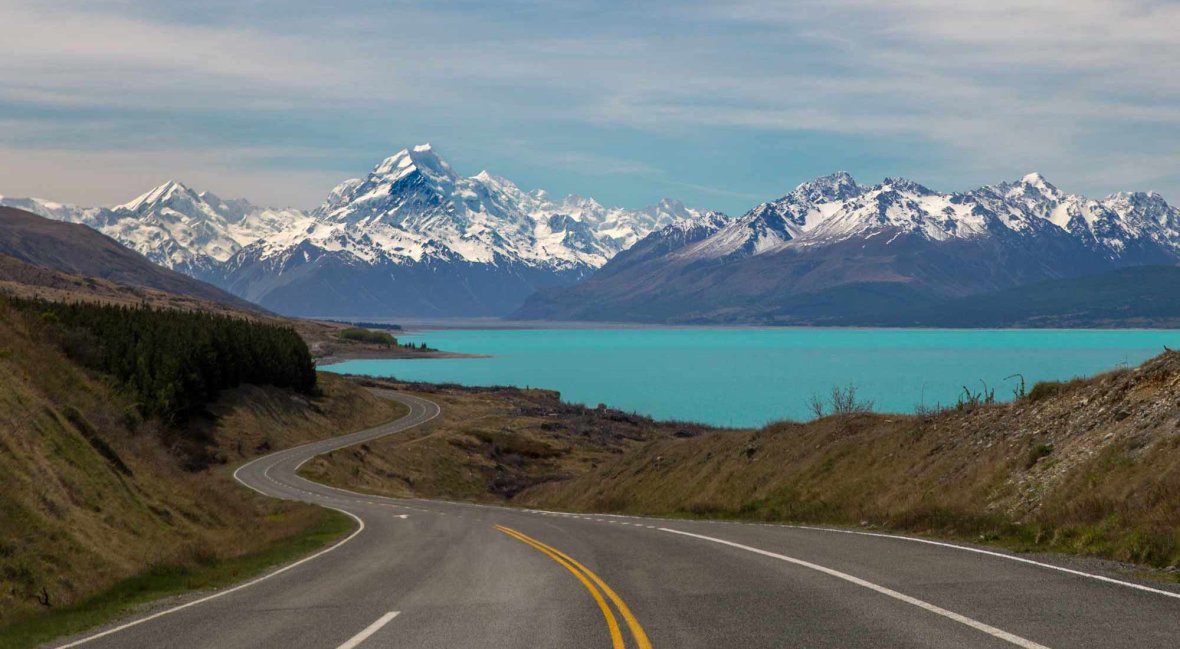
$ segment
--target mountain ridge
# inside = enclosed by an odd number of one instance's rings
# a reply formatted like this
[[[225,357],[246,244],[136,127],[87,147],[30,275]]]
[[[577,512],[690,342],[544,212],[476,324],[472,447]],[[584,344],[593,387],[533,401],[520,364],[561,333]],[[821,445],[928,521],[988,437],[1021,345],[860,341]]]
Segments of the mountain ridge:
[[[1126,266],[1174,265],[1180,257],[1180,212],[1155,192],[1119,192],[1098,200],[1062,191],[1038,173],[965,191],[941,193],[908,178],[892,177],[864,186],[844,170],[815,178],[736,217],[687,207],[669,198],[641,210],[605,207],[594,199],[572,194],[556,200],[543,190],[526,191],[487,170],[462,177],[428,144],[404,148],[380,161],[366,176],[341,181],[314,210],[262,208],[243,200],[227,200],[172,180],[113,208],[83,208],[33,199],[0,199],[53,218],[90,225],[165,266],[206,281],[273,310],[294,315],[459,317],[509,315],[531,319],[673,322],[798,322],[790,306],[843,286],[878,285],[870,294],[908,301],[939,301],[1004,290],[1027,283],[1099,273]]]
[[[31,265],[77,275],[98,278],[125,285],[143,287],[206,300],[251,313],[264,313],[258,306],[197,279],[160,266],[102,233],[84,225],[57,221],[15,208],[0,206],[0,254]]]
[[[760,204],[743,215],[693,231],[675,228],[659,229],[576,286],[537,292],[512,317],[523,319],[717,323],[820,324],[834,319],[847,324],[869,324],[849,317],[860,312],[854,303],[833,303],[831,296],[858,299],[840,287],[866,286],[887,319],[906,312],[915,301],[934,302],[1003,290],[1029,283],[1099,273],[1127,266],[1176,265],[1180,260],[1180,212],[1153,192],[1118,193],[1099,200],[1062,192],[1039,174],[963,192],[940,193],[905,178],[888,178],[873,186],[860,185],[847,173],[839,172],[803,183],[779,199]],[[816,298],[825,308],[816,313]]]
[[[113,208],[83,208],[41,200],[0,198],[0,204],[13,204],[54,219],[86,224],[115,238],[162,265],[209,282],[272,309],[295,315],[365,316],[423,315],[442,316],[502,315],[519,306],[535,289],[577,282],[657,227],[714,214],[668,199],[639,210],[605,207],[591,198],[573,195],[555,201],[543,190],[526,191],[486,170],[468,178],[460,175],[427,144],[403,149],[379,162],[365,177],[345,180],[330,191],[322,204],[310,211],[258,207],[244,200],[227,200],[171,180]]]

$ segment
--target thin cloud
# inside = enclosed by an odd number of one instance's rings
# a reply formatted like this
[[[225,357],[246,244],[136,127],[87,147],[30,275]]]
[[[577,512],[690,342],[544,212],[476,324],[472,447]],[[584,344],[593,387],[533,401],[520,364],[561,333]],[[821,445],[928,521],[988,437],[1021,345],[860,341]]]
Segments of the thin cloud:
[[[5,169],[4,180],[6,186],[21,187],[20,194],[7,190],[0,193],[11,196],[30,196],[86,206],[99,205],[111,206],[128,201],[140,193],[169,179],[178,180],[197,190],[210,190],[225,198],[247,197],[258,203],[271,206],[309,208],[319,204],[330,189],[348,174],[344,170],[329,168],[318,170],[273,169],[256,163],[268,159],[298,155],[298,151],[238,148],[196,150],[188,149],[127,150],[99,152],[41,148],[29,149],[0,147],[0,168]],[[74,169],[85,169],[85,173],[62,173]]]
[[[931,172],[930,184],[958,185],[1036,167],[1084,191],[1103,191],[1114,182],[1159,181],[1163,191],[1180,192],[1180,180],[1157,169],[1180,144],[1180,77],[1171,72],[1180,55],[1180,5],[1142,0],[967,0],[951,3],[934,0],[833,0],[607,3],[592,11],[578,3],[527,2],[499,5],[400,2],[349,8],[312,2],[187,4],[128,0],[76,2],[6,3],[0,10],[7,64],[0,67],[0,120],[15,130],[0,136],[0,145],[32,155],[39,147],[57,152],[63,194],[76,191],[78,176],[96,173],[82,156],[62,157],[70,141],[137,176],[139,166],[123,151],[194,151],[193,165],[203,165],[210,150],[258,149],[293,150],[331,143],[324,165],[360,173],[356,159],[380,159],[379,143],[447,138],[455,155],[494,154],[508,159],[484,158],[490,168],[532,165],[534,179],[548,185],[558,174],[601,181],[583,189],[610,202],[642,202],[637,184],[625,185],[622,176],[637,175],[696,194],[727,196],[730,211],[802,179],[765,171],[765,195],[752,196],[745,178],[728,169],[689,169],[690,177],[669,177],[665,156],[717,149],[712,133],[734,130],[773,142],[815,133],[811,146],[894,147],[886,173]],[[268,166],[268,187],[286,187],[292,202],[305,202],[306,159],[250,158],[252,170]],[[490,134],[527,143],[518,148],[489,149]],[[23,191],[30,177],[7,174],[3,192]],[[225,163],[221,183],[239,185],[238,161]],[[127,192],[130,186],[105,169],[102,177]],[[650,142],[673,142],[676,152],[654,149]],[[538,153],[552,142],[570,143],[561,150]],[[210,163],[211,188],[225,194]],[[604,133],[621,146],[598,146]]]

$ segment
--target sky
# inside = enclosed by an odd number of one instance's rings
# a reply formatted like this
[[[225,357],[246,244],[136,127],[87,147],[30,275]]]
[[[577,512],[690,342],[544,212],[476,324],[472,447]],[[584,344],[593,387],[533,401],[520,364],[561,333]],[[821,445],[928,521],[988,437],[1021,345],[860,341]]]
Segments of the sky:
[[[0,0],[0,193],[91,205],[117,205],[170,178],[219,194],[277,206],[314,207],[339,180],[360,176],[398,149],[427,141],[465,176],[486,169],[527,188],[592,196],[605,204],[639,208],[670,196],[691,205],[738,214],[819,175],[845,169],[866,184],[901,175],[942,191],[962,190],[1039,171],[1066,191],[1098,196],[1121,190],[1155,190],[1180,203],[1180,3],[1142,0],[797,0],[594,2],[519,0],[462,2],[204,0],[198,3],[167,0]]]

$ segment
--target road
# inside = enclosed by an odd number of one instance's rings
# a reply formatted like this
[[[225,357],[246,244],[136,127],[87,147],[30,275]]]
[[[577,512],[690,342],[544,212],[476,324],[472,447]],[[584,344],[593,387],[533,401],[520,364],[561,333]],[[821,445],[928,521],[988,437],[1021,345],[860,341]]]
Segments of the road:
[[[392,424],[271,454],[242,466],[235,475],[243,484],[267,496],[299,500],[339,509],[358,520],[358,530],[334,546],[254,581],[56,644],[60,647],[244,648],[275,647],[283,649],[568,647],[573,648],[936,647],[1175,648],[1180,637],[1180,592],[1069,571],[1068,564],[1036,564],[1016,556],[892,536],[786,526],[554,513],[448,502],[382,498],[336,489],[300,478],[295,470],[314,455],[425,424],[439,412],[435,403],[408,395],[386,393],[410,407],[410,413]]]

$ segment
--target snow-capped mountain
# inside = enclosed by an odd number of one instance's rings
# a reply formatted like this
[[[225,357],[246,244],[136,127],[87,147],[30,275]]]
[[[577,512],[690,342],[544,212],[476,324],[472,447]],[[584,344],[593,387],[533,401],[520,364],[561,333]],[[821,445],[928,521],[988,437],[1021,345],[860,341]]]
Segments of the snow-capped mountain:
[[[343,181],[311,215],[313,223],[294,236],[265,238],[239,250],[223,265],[223,285],[243,296],[279,310],[301,313],[364,315],[501,315],[519,306],[537,288],[578,282],[656,227],[713,216],[669,200],[644,210],[607,209],[592,199],[571,196],[556,202],[543,191],[525,192],[508,180],[485,171],[470,177],[461,176],[427,144],[401,150],[378,164],[366,177]]]
[[[340,183],[315,210],[275,209],[229,200],[170,181],[125,204],[109,208],[86,208],[39,200],[0,197],[0,202],[51,218],[87,224],[165,266],[196,276],[276,311],[306,315],[357,316],[482,316],[507,314],[523,304],[519,316],[561,319],[812,322],[853,307],[882,310],[1139,265],[1175,265],[1180,258],[1180,212],[1155,193],[1119,193],[1097,200],[1064,192],[1037,174],[964,192],[940,193],[901,177],[863,186],[844,171],[805,182],[781,198],[758,205],[740,217],[693,209],[668,199],[643,210],[606,207],[591,198],[573,195],[558,199],[541,190],[527,191],[487,171],[463,177],[426,144],[404,149],[380,162],[367,175]]]
[[[315,213],[320,220],[351,233],[362,233],[395,261],[414,263],[427,258],[454,259],[477,263],[520,262],[530,266],[560,269],[600,267],[616,250],[597,236],[591,224],[572,215],[545,211],[548,206],[509,182],[485,171],[471,178],[461,177],[426,144],[400,151],[379,164],[366,178],[346,181],[332,191],[328,199]]]
[[[298,210],[257,207],[243,200],[226,201],[209,192],[197,192],[176,181],[169,181],[127,203],[116,207],[101,216],[97,228],[160,264],[205,279],[216,279],[222,264],[245,245],[303,229],[310,223],[310,218]]]
[[[1014,183],[1005,183],[980,189],[972,195],[1002,214],[1007,207],[1011,220],[1021,219],[1026,222],[1039,223],[1048,222],[1068,233],[1093,251],[1124,265],[1139,263],[1170,263],[1180,249],[1180,210],[1167,204],[1161,196],[1153,192],[1118,193],[1099,200],[1064,193],[1047,181],[1039,174],[1033,173]]]
[[[257,207],[243,200],[226,201],[209,192],[197,192],[178,182],[170,180],[127,203],[111,208],[85,208],[36,199],[10,199],[0,196],[0,204],[24,209],[45,217],[87,225],[117,240],[158,264],[204,280],[215,279],[221,266],[235,252],[249,243],[300,229],[310,222],[310,217],[297,210]]]
[[[804,183],[782,198],[756,207],[714,235],[678,253],[690,257],[719,257],[767,254],[790,248],[828,245],[855,238],[865,239],[887,233],[894,237],[912,234],[933,241],[961,240],[1012,233],[1029,235],[1054,228],[1115,261],[1134,254],[1173,259],[1180,250],[1180,212],[1154,193],[1115,194],[1099,201],[1064,193],[1035,172],[1015,182],[1006,182],[963,193],[938,193],[905,178],[888,178],[876,186],[860,186],[845,171]]]
[[[667,199],[643,211],[604,207],[593,199],[573,196],[554,202],[543,189],[526,193],[510,181],[485,171],[471,177],[461,177],[427,144],[402,150],[382,162],[365,178],[348,180],[333,189],[325,203],[314,212],[318,219],[353,233],[362,233],[393,258],[415,263],[426,257],[461,260],[476,263],[494,263],[505,260],[561,270],[596,268],[653,230],[673,222],[700,218],[705,212],[686,208],[683,204]]]
[[[578,281],[658,227],[715,216],[668,199],[643,210],[604,207],[593,199],[573,195],[557,201],[541,190],[527,192],[486,171],[470,177],[461,176],[427,144],[401,150],[378,164],[367,176],[344,181],[330,191],[323,205],[310,212],[257,207],[243,200],[228,200],[169,181],[125,204],[110,208],[82,208],[34,199],[0,199],[0,203],[18,206],[50,218],[88,224],[162,265],[204,279],[275,310],[299,314],[346,315],[500,315],[518,306],[535,288]]]
[[[752,318],[790,320],[801,299],[813,301],[806,308],[846,308],[851,293],[838,299],[819,295],[843,287],[872,287],[870,300],[880,298],[882,290],[896,293],[890,299],[915,301],[999,290],[1036,281],[1140,265],[1176,265],[1180,259],[1180,212],[1154,193],[1115,194],[1099,200],[1065,193],[1038,174],[965,192],[940,193],[904,178],[888,178],[872,187],[858,184],[848,173],[840,172],[801,184],[782,198],[756,206],[745,214],[689,236],[678,227],[658,230],[612,261],[587,282],[566,291],[550,291],[531,300],[518,315],[558,319],[723,320]]]
[[[92,219],[92,215],[101,212],[105,208],[88,208],[36,198],[19,198],[0,195],[0,206],[12,207],[33,213],[43,217],[55,220],[78,223],[82,223]]]

